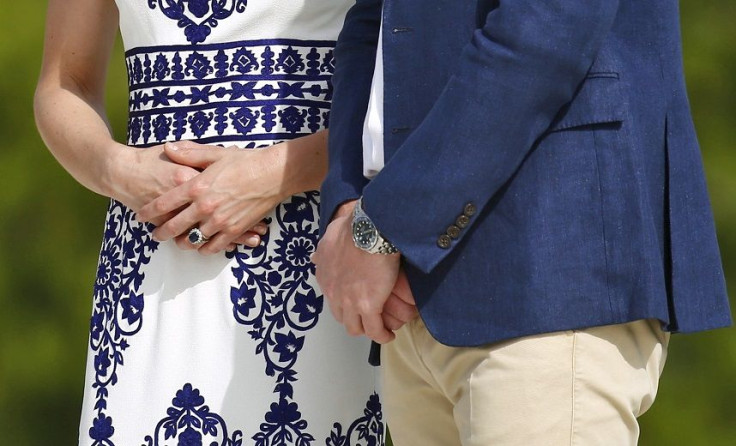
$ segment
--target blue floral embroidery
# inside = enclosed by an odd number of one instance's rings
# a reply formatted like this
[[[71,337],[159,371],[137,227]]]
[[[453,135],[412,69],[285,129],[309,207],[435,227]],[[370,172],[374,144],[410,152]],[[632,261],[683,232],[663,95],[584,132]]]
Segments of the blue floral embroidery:
[[[92,440],[94,440],[93,445],[108,445],[112,446],[113,444],[110,440],[115,431],[112,425],[112,418],[105,415],[104,413],[100,412],[97,417],[93,420],[93,424],[89,431],[89,435]]]
[[[139,48],[125,54],[130,83],[129,145],[148,146],[172,139],[198,139],[201,143],[239,141],[244,147],[260,147],[327,127],[332,89],[329,78],[334,68],[332,41],[265,40],[191,47]],[[312,192],[297,196],[278,207],[273,216],[274,224],[261,247],[249,250],[243,248],[227,255],[234,260],[233,277],[236,282],[229,291],[234,316],[256,342],[255,354],[263,358],[266,373],[274,378],[274,399],[260,426],[260,431],[252,434],[256,446],[296,445],[311,446],[316,442],[295,400],[293,383],[299,379],[296,365],[307,340],[306,332],[317,324],[323,309],[323,297],[310,285],[315,271],[308,258],[316,246],[318,193]],[[141,330],[145,300],[138,290],[143,280],[142,269],[158,246],[150,237],[149,228],[136,222],[127,208],[115,202],[111,205],[95,291],[95,310],[90,323],[96,395],[96,414],[88,431],[94,445],[113,446],[114,422],[106,411],[109,391],[114,386],[129,338]],[[203,445],[238,446],[243,443],[241,430],[229,436],[222,416],[210,412],[198,390],[189,383],[179,390],[153,435],[145,438],[149,445]],[[188,37],[204,38],[215,23],[207,22],[207,17],[227,18],[241,1],[234,0],[149,0],[150,6],[189,17],[196,26],[179,21]],[[362,417],[345,428],[337,422],[327,442],[328,446],[383,445],[379,397],[373,395]]]
[[[295,365],[305,342],[305,333],[316,325],[323,308],[323,298],[317,294],[309,280],[314,273],[314,267],[309,261],[309,257],[316,247],[318,192],[309,192],[303,195],[296,196],[276,209],[270,233],[265,236],[263,244],[253,250],[240,249],[228,255],[237,261],[232,270],[238,284],[231,288],[234,318],[241,324],[250,327],[249,334],[257,341],[256,354],[261,355],[265,361],[265,370],[267,375],[276,377],[274,392],[278,394],[278,401],[273,403],[261,426],[261,430],[252,437],[257,446],[288,444],[307,446],[313,443],[314,437],[307,432],[308,422],[303,419],[297,403],[293,401],[293,383],[298,379]],[[276,239],[268,242],[272,236]]]
[[[235,12],[241,13],[245,11],[247,4],[247,0],[148,0],[148,4],[151,9],[159,8],[168,19],[176,20],[179,27],[184,29],[184,33],[188,41],[194,44],[201,43],[211,34],[212,28],[216,27],[220,21],[229,17]]]
[[[258,140],[266,145],[298,135],[312,133],[327,126],[332,88],[329,80],[333,68],[333,43],[324,41],[301,41],[292,39],[249,41],[202,45],[195,50],[190,46],[139,48],[128,52],[126,58],[130,87],[130,104],[129,133],[132,145],[145,146],[157,144],[170,139],[197,139],[203,143],[217,143]]]
[[[342,433],[343,426],[339,423],[335,423],[329,437],[326,440],[326,446],[380,446],[384,444],[384,427],[382,419],[382,410],[378,395],[374,393],[369,399],[364,410],[364,416],[356,420],[349,426],[344,434]]]
[[[260,426],[260,431],[252,436],[256,446],[283,445],[311,446],[316,440],[308,431],[308,422],[304,419],[294,398],[293,383],[299,378],[296,366],[300,352],[304,346],[307,331],[316,325],[323,310],[323,299],[310,284],[315,272],[310,256],[316,248],[317,238],[318,192],[309,192],[294,196],[276,209],[270,222],[270,231],[264,238],[264,243],[253,250],[242,248],[228,255],[236,260],[236,266],[231,269],[238,283],[230,289],[234,317],[240,323],[250,328],[249,333],[256,342],[256,354],[264,357],[266,374],[276,377],[274,392],[278,395],[278,401],[273,403]],[[383,429],[381,408],[378,397],[375,393],[370,397],[362,418],[355,420],[343,434],[343,425],[337,422],[326,444],[336,446],[383,445]]]
[[[95,376],[92,388],[96,390],[94,407],[98,414],[89,430],[89,435],[95,445],[113,446],[111,438],[114,434],[113,419],[105,414],[110,387],[117,383],[117,369],[124,364],[124,352],[129,346],[128,339],[139,331],[143,325],[144,296],[139,290],[145,276],[142,270],[143,266],[149,262],[152,254],[159,245],[152,239],[149,226],[137,222],[133,217],[133,213],[120,203],[112,200],[109,207],[103,242],[97,269],[97,277],[94,288],[93,314],[90,320],[90,347],[94,355],[93,360]]]
[[[281,52],[277,60],[276,67],[283,69],[286,73],[291,74],[295,73],[304,69],[305,65],[304,64],[301,56],[298,51],[294,50],[291,46],[289,46]]]
[[[306,110],[300,110],[293,106],[289,106],[284,110],[278,112],[279,117],[281,118],[280,121],[283,126],[287,131],[291,133],[295,133],[299,132],[304,125],[306,113]]]
[[[181,390],[177,391],[172,401],[172,406],[168,408],[166,412],[168,416],[160,421],[156,426],[154,435],[145,437],[145,446],[151,446],[168,445],[167,440],[178,440],[176,446],[202,446],[206,441],[208,445],[233,446],[242,446],[242,432],[238,430],[233,432],[232,437],[228,436],[227,424],[218,413],[211,412],[199,390],[193,387],[191,383],[186,383]]]
[[[153,75],[156,80],[161,80],[167,77],[171,72],[169,68],[169,62],[167,58],[163,54],[159,54],[156,58],[153,69],[154,73]]]
[[[258,60],[253,52],[245,48],[242,48],[235,52],[233,56],[233,61],[230,66],[231,70],[236,71],[242,74],[248,73],[257,70],[259,66]]]
[[[189,55],[186,61],[186,65],[185,74],[194,76],[195,78],[200,80],[213,73],[214,71],[209,60],[203,55],[195,51]]]

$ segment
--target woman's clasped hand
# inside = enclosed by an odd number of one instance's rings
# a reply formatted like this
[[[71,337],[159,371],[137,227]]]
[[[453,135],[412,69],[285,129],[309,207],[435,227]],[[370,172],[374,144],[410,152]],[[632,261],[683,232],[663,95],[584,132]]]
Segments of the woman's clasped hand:
[[[289,195],[279,177],[282,173],[277,166],[282,149],[279,144],[265,149],[244,149],[206,145],[188,141],[163,144],[161,155],[180,167],[173,172],[174,186],[152,198],[137,211],[137,219],[158,226],[153,232],[154,238],[160,241],[173,239],[181,249],[196,249],[203,254],[214,254],[221,251],[235,249],[237,244],[255,248],[269,229],[263,218]],[[206,243],[194,244],[187,237],[192,228],[198,228],[206,239]]]

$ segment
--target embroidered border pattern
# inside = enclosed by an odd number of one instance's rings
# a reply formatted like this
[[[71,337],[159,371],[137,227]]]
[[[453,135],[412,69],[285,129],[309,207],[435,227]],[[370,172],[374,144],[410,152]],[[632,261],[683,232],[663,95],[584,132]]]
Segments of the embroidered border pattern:
[[[129,145],[148,146],[171,140],[195,139],[201,143],[247,141],[255,147],[257,141],[262,145],[314,132],[328,125],[332,87],[330,81],[334,66],[333,41],[261,40],[197,46],[180,46],[140,48],[125,53],[130,87]]]

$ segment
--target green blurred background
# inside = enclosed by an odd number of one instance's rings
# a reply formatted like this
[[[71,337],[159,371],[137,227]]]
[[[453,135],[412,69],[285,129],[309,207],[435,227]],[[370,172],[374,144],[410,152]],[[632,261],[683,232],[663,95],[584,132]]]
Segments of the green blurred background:
[[[45,2],[4,1],[2,8],[3,25],[0,29],[0,259],[0,445],[75,445],[83,387],[89,319],[97,253],[100,245],[106,200],[78,186],[56,163],[39,138],[33,121],[32,96],[41,60]],[[736,2],[732,0],[683,1],[682,12],[685,64],[694,116],[703,151],[727,278],[732,292],[736,289],[736,90]],[[641,445],[736,445],[736,339],[733,328],[700,334],[674,337],[656,405],[642,418]],[[120,44],[111,68],[108,109],[117,139],[124,140],[127,101],[126,82]]]

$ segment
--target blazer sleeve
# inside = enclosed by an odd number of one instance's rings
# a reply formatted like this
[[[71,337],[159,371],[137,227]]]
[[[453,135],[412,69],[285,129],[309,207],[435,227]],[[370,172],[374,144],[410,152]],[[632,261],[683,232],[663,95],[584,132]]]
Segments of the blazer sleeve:
[[[550,125],[561,108],[571,100],[593,62],[600,47],[612,27],[618,8],[617,0],[506,0],[488,14],[482,27],[476,30],[470,42],[464,47],[457,66],[435,103],[423,121],[397,150],[381,172],[363,189],[364,208],[384,236],[397,246],[407,260],[427,274],[458,245],[457,240],[443,248],[439,246],[438,239],[470,203],[480,211],[517,170],[535,142]],[[460,240],[468,232],[467,228],[460,233]],[[468,225],[476,221],[472,216]]]
[[[367,181],[363,176],[362,143],[363,125],[368,104],[376,54],[376,49],[381,20],[382,0],[357,0],[355,4],[347,13],[344,26],[338,38],[335,50],[335,69],[332,79],[334,92],[330,115],[330,131],[328,139],[329,170],[321,187],[320,234],[323,234],[337,207],[344,202],[359,197]]]

